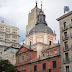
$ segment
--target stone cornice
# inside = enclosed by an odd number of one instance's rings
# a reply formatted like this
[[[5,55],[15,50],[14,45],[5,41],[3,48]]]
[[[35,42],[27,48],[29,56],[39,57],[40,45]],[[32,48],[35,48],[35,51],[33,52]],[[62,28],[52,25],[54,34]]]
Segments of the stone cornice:
[[[72,11],[69,12],[58,18],[55,20],[59,21],[64,18],[67,17],[72,14]]]

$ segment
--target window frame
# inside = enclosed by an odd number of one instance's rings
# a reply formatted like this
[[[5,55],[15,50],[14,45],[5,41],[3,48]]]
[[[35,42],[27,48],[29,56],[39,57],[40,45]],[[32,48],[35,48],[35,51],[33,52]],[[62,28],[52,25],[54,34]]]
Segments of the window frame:
[[[55,60],[54,61],[52,61],[52,68],[54,68],[52,69],[57,68],[57,60]],[[55,61],[56,63],[56,67],[53,66],[54,65],[53,62]]]
[[[34,65],[34,72],[38,71],[37,70],[37,65]]]
[[[43,63],[42,68],[44,70],[46,70],[46,63],[44,63]],[[45,64],[45,68],[44,65],[44,64]]]

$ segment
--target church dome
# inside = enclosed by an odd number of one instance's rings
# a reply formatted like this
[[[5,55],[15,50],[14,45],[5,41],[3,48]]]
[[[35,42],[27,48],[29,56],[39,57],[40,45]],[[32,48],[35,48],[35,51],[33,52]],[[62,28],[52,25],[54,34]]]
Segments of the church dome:
[[[45,29],[47,29],[47,33],[48,32],[52,34],[53,34],[53,32],[51,28],[49,27],[48,26],[45,20],[45,15],[42,10],[43,9],[41,9],[39,14],[37,20],[35,27],[30,30],[29,34],[31,34],[33,31],[38,32],[45,32]]]
[[[37,26],[31,29],[29,33],[30,35],[33,31],[38,32],[45,32],[45,26],[44,26],[40,24],[40,25]],[[51,28],[47,26],[47,32],[51,33],[52,35],[53,33],[53,32]]]

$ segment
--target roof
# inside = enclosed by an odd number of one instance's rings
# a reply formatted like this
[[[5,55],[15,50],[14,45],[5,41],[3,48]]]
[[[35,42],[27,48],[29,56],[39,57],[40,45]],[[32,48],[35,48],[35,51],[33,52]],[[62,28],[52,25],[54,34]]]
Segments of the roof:
[[[46,31],[52,34],[53,34],[53,32],[51,28],[49,27],[48,26],[45,20],[45,15],[42,10],[41,10],[38,16],[38,17],[35,27],[30,30],[29,34],[31,34],[33,31],[38,32],[45,32],[46,28],[48,30]]]
[[[58,18],[55,20],[59,21],[64,18],[72,14],[72,11],[69,12]]]
[[[19,49],[17,53],[16,52],[16,56],[17,54],[21,49],[21,48],[25,47],[25,48],[29,50],[27,51],[32,51],[37,52],[32,49],[29,49],[29,46],[25,44],[23,44]]]
[[[12,48],[13,49],[18,49],[20,48],[16,48],[11,46],[6,48],[5,47],[4,51],[8,51],[7,50]]]
[[[46,30],[45,25],[41,24],[40,24],[30,30],[29,34],[31,34],[35,29],[35,32],[45,32],[45,28]],[[51,28],[47,26],[47,32],[51,33],[52,35],[53,33],[53,32]]]

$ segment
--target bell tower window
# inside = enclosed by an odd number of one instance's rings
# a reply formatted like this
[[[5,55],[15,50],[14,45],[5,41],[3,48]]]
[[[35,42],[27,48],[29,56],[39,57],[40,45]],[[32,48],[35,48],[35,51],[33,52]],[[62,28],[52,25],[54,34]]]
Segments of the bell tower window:
[[[49,45],[51,45],[51,41],[49,41]]]

